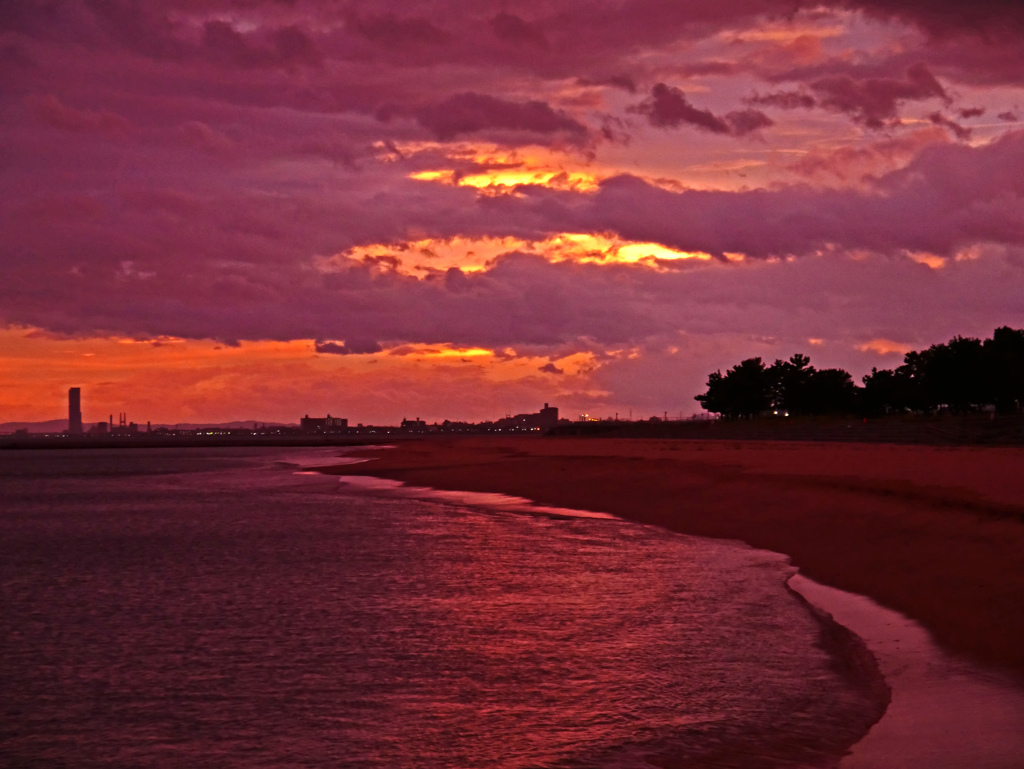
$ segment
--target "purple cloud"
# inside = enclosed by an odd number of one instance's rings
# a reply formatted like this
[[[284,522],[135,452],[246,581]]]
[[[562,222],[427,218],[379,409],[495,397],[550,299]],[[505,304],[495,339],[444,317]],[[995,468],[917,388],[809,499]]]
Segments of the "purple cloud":
[[[362,37],[382,45],[408,46],[424,45],[435,46],[445,43],[450,39],[450,35],[426,18],[420,17],[399,18],[393,13],[388,12],[377,14],[350,14],[347,18],[348,27]]]
[[[547,49],[549,45],[542,28],[538,25],[532,24],[515,15],[502,12],[491,18],[490,24],[496,38],[508,44],[519,46],[531,46],[542,49]]]
[[[933,124],[942,126],[948,129],[961,141],[965,141],[971,137],[972,133],[972,129],[963,126],[948,118],[940,112],[932,112],[928,117]]]
[[[345,355],[358,354],[370,354],[381,352],[383,348],[379,343],[371,340],[359,340],[355,341],[336,342],[328,341],[316,341],[314,346],[316,353],[327,354]]]
[[[869,65],[831,48],[832,59],[742,56],[718,34],[785,22],[794,5],[781,0],[725,0],[713,3],[557,1],[513,7],[494,1],[439,1],[428,6],[369,0],[355,7],[311,0],[2,3],[0,320],[81,334],[318,340],[322,354],[360,354],[406,342],[579,348],[653,343],[678,333],[823,335],[822,327],[892,335],[901,323],[947,335],[1017,321],[1024,195],[1024,136],[1010,125],[975,126],[979,146],[925,146],[947,138],[926,122],[927,140],[848,139],[827,133],[848,116],[871,129],[893,125],[905,108],[965,138],[967,128],[953,120],[980,117],[979,107],[953,111],[950,94],[979,103],[977,84],[1024,83],[1013,4],[832,2],[796,19],[828,20],[829,8],[867,9],[875,18],[900,19],[925,32],[894,25],[904,48]],[[387,259],[349,261],[338,254],[369,243],[399,246],[422,239],[519,237],[528,242],[568,232],[599,233],[712,254],[721,261],[667,262],[657,270],[641,265],[551,263],[531,254],[506,254],[476,273],[458,269],[412,277]],[[692,171],[692,153],[655,185],[668,146],[721,146],[714,136],[744,136],[773,125],[762,109],[822,109],[834,114],[777,114],[780,123],[826,125],[812,146],[783,131],[765,132],[765,143],[737,160],[777,157],[774,152],[818,146],[849,154],[864,149],[889,157],[887,175],[834,177],[850,188],[825,189],[789,183],[788,159],[779,175],[750,179],[751,190]],[[560,150],[595,150],[596,189],[562,190],[524,184],[500,193],[410,179],[412,173],[442,169],[455,175],[528,166],[527,159],[542,153],[558,171]],[[634,114],[663,129],[695,127],[685,138],[651,130],[628,147],[621,135],[639,120],[626,111],[629,94],[658,81],[703,78],[695,106],[683,90],[658,82]],[[907,261],[906,252],[950,261],[942,271]],[[730,110],[738,95],[762,91],[746,109]],[[708,60],[692,61],[690,43],[708,43]],[[598,142],[600,126],[615,128],[616,146]],[[726,254],[744,252],[745,264],[726,263]],[[962,30],[947,21],[962,11]]]
[[[438,103],[420,108],[415,112],[417,123],[430,130],[442,141],[449,141],[459,136],[487,131],[518,131],[539,134],[561,134],[577,142],[583,142],[588,134],[587,127],[563,112],[554,110],[547,103],[539,101],[513,102],[482,94],[461,92]]]
[[[762,112],[753,109],[731,112],[723,117],[716,116],[711,111],[694,107],[686,98],[684,93],[679,89],[659,82],[653,87],[649,98],[632,108],[634,112],[644,115],[652,126],[663,128],[674,128],[685,124],[716,134],[730,134],[742,136],[775,123]]]
[[[809,94],[792,91],[787,91],[764,94],[758,94],[746,100],[751,104],[784,109],[795,109],[799,108],[810,109],[817,106],[817,100]]]
[[[837,75],[821,78],[810,83],[810,87],[818,97],[818,104],[824,108],[849,114],[857,121],[869,128],[880,129],[897,119],[897,107],[902,102],[910,100],[924,100],[935,98],[948,102],[949,98],[945,90],[922,62],[909,67],[904,78],[873,78],[855,79],[849,75]]]

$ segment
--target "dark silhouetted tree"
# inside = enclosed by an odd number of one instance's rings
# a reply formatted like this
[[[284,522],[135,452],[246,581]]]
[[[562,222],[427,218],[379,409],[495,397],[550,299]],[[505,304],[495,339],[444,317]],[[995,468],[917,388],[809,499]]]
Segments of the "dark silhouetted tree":
[[[857,393],[857,388],[850,374],[843,369],[825,369],[817,371],[813,370],[804,389],[802,413],[814,414],[843,413],[850,413],[854,411]]]
[[[982,341],[958,336],[944,344],[933,345],[919,355],[923,364],[923,383],[927,405],[933,409],[944,407],[958,413],[974,410],[991,401],[986,374]]]
[[[788,361],[776,360],[769,370],[772,381],[772,406],[777,410],[782,410],[791,414],[806,413],[807,388],[815,373],[815,369],[809,365],[810,361],[807,356],[800,354],[795,354]]]
[[[709,377],[707,392],[696,398],[706,409],[731,417],[754,416],[771,408],[793,414],[860,413],[876,415],[907,412],[930,413],[945,407],[957,413],[976,411],[992,405],[1001,413],[1020,412],[1024,405],[1024,331],[1000,326],[987,340],[956,336],[947,343],[933,345],[925,350],[905,353],[903,364],[893,370],[875,368],[862,380],[864,387],[858,388],[848,373],[840,369],[815,370],[806,355],[796,354],[787,361],[777,360],[767,369],[759,358],[748,359],[726,373],[717,372]]]
[[[881,415],[893,413],[902,413],[920,408],[922,401],[919,391],[918,383],[914,381],[910,373],[901,367],[895,371],[887,369],[879,370],[873,367],[870,374],[863,377],[864,386],[858,394],[859,404],[861,412],[867,415]]]
[[[1019,412],[1024,403],[1024,331],[1005,327],[995,329],[992,338],[984,341],[983,346],[989,380],[989,392],[994,406],[1002,413]]]
[[[706,392],[694,397],[709,412],[719,413],[728,418],[750,418],[768,409],[771,403],[773,385],[772,378],[760,357],[744,360],[723,375],[720,371],[709,374]]]

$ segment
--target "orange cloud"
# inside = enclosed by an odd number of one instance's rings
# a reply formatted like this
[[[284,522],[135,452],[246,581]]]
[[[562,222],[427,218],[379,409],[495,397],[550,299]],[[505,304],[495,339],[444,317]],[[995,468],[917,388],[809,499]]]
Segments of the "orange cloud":
[[[873,352],[882,355],[891,355],[896,354],[903,355],[913,349],[912,345],[881,338],[877,338],[856,346],[856,349],[862,352]]]
[[[598,397],[604,393],[589,382],[588,375],[601,365],[593,353],[575,353],[553,360],[563,375],[555,378],[541,369],[552,361],[548,356],[445,345],[409,345],[368,355],[316,355],[313,340],[249,342],[230,347],[210,340],[89,338],[72,339],[21,329],[0,330],[5,376],[0,388],[0,422],[42,421],[66,416],[67,387],[81,386],[85,422],[105,421],[109,414],[125,411],[132,421],[165,424],[246,420],[294,422],[305,413],[330,413],[348,417],[353,424],[394,423],[396,413],[432,420],[453,419],[479,421],[501,417],[505,411],[531,411],[546,401],[554,403],[567,392]],[[452,392],[460,393],[457,403],[451,400]]]
[[[508,237],[457,237],[445,239],[426,239],[388,244],[377,244],[356,248],[334,256],[314,260],[315,268],[326,273],[345,268],[351,260],[367,261],[383,268],[395,268],[409,274],[423,275],[455,267],[467,272],[476,272],[486,269],[500,255],[515,251],[540,255],[552,262],[571,261],[589,263],[645,263],[655,267],[658,261],[688,259],[709,260],[713,257],[705,252],[676,250],[658,243],[625,240],[610,233],[574,233],[568,232],[537,241]],[[743,261],[744,254],[729,253],[729,261]]]

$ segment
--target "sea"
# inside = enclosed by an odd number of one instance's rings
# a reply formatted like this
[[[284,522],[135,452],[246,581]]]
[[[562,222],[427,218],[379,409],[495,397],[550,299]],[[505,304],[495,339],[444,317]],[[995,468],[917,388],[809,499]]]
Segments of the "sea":
[[[671,767],[824,769],[833,766],[881,715],[886,705],[858,640],[815,611],[785,584],[794,571],[784,557],[736,543],[685,536],[615,518],[417,498],[301,470],[337,453],[337,449],[226,449],[60,450],[0,451],[0,767],[340,767],[377,768]]]

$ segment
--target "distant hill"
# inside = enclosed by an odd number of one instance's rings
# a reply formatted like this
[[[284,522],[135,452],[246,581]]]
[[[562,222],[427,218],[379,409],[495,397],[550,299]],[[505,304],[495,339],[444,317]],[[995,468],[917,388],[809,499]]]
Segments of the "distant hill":
[[[59,419],[40,422],[14,422],[0,423],[0,434],[12,433],[21,429],[26,429],[30,432],[37,433],[57,433],[67,429],[68,425],[68,419]]]
[[[25,429],[32,433],[58,433],[68,429],[68,419],[61,419],[37,422],[10,422],[0,423],[0,435],[13,433],[18,430]],[[282,423],[259,420],[248,420],[219,423],[189,423],[167,424],[152,424],[153,429],[164,427],[171,429],[188,429],[213,428],[232,429],[252,427],[256,423],[272,427],[284,426],[291,427],[298,426],[293,423]],[[84,429],[88,430],[94,423],[84,423]],[[140,423],[141,428],[145,430],[145,423]]]

